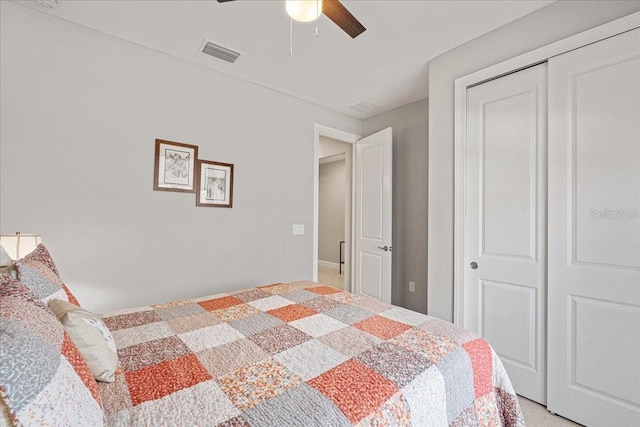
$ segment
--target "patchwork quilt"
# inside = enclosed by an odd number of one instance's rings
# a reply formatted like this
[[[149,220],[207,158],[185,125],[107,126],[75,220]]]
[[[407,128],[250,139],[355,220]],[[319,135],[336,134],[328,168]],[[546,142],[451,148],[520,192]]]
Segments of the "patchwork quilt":
[[[274,284],[227,294],[109,313],[102,316],[117,343],[120,365],[114,383],[98,383],[108,426],[208,425],[222,426],[524,426],[523,417],[509,379],[499,359],[485,340],[450,323],[313,282]]]

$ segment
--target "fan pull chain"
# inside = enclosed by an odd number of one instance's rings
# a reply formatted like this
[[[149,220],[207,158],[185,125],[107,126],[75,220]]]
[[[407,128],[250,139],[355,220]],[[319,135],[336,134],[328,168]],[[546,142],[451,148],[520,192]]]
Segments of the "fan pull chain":
[[[315,37],[319,37],[318,28],[318,22],[320,13],[319,12],[319,7],[320,0],[316,0],[316,10],[315,29]]]
[[[290,32],[289,37],[290,35],[289,46],[289,53],[290,57],[293,57],[293,18],[290,18]]]
[[[290,20],[289,43],[289,56],[293,58],[293,19],[291,16]],[[315,31],[315,37],[319,37],[318,23],[320,12],[320,0],[316,0],[316,8]]]

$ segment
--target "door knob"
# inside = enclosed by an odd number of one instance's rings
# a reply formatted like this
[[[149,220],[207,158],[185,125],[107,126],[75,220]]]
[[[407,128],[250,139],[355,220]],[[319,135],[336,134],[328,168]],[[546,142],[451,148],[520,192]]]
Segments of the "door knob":
[[[382,247],[380,245],[378,248],[385,251],[389,251],[390,249],[390,247],[386,245]]]
[[[475,262],[471,262],[470,264],[470,268],[475,270],[476,269],[478,268],[478,264]]]

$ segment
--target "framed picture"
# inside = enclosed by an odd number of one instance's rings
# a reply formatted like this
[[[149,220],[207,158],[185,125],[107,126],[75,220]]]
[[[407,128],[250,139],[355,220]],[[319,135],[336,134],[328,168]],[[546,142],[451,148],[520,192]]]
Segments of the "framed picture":
[[[197,177],[198,187],[196,201],[196,206],[217,207],[224,207],[231,208],[233,199],[233,183],[234,165],[232,164],[202,160],[198,160],[197,165]]]
[[[154,179],[154,190],[161,191],[192,192],[196,192],[196,164],[198,153],[198,146],[156,139],[155,152]]]

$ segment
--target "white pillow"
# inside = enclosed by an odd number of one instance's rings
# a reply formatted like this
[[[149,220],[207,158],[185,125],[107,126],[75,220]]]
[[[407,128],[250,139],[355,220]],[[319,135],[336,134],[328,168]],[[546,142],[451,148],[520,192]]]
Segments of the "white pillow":
[[[48,304],[50,309],[54,312],[73,342],[79,350],[96,380],[104,382],[114,382],[118,361],[117,352],[114,340],[107,326],[96,315],[69,302],[53,298]]]

